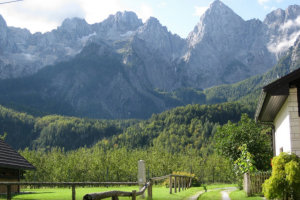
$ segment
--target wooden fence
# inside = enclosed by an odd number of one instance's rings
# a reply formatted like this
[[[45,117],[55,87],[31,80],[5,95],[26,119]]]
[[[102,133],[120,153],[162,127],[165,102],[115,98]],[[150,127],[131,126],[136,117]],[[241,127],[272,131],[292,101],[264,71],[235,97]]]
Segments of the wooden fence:
[[[114,200],[118,200],[118,196],[123,196],[132,197],[132,200],[136,200],[136,196],[143,195],[147,188],[148,190],[148,200],[152,200],[153,196],[153,194],[152,187],[156,180],[157,181],[169,179],[169,193],[172,194],[173,188],[175,193],[185,190],[191,187],[192,177],[187,176],[175,175],[171,175],[173,174],[169,175],[158,177],[151,178],[149,182],[147,182],[143,188],[138,192],[134,191],[130,192],[118,191],[111,191],[99,193],[86,194],[83,199],[84,200],[99,200],[110,197]]]
[[[171,174],[169,175],[168,175],[160,177],[156,177],[149,179],[152,181],[156,181],[163,180],[168,178],[169,180],[169,188],[170,190],[169,192],[171,195],[174,187],[174,191],[176,194],[178,190],[179,193],[181,190],[185,190],[191,187],[192,177],[188,176],[176,175]]]
[[[246,195],[250,196],[254,194],[257,194],[262,193],[262,185],[266,179],[269,179],[271,175],[271,172],[258,172],[256,173],[250,173],[252,174],[246,173],[244,175],[244,185],[243,183],[244,191],[248,194]]]
[[[151,200],[152,198],[152,187],[151,182],[147,182],[144,187],[143,186],[139,192],[136,192],[136,190],[131,191],[133,192],[115,191],[111,191],[99,193],[95,193],[87,194],[83,197],[83,200],[99,200],[110,197],[113,199],[111,200],[118,200],[119,198],[119,196],[123,196],[132,197],[132,200],[136,200],[136,197],[142,195],[143,195],[147,188],[148,188],[148,197],[151,196]],[[149,191],[150,187],[151,187],[151,192],[149,195],[150,189]]]
[[[138,185],[138,183],[136,182],[0,182],[0,186],[3,185],[7,187],[7,200],[11,200],[12,196],[11,190],[11,186],[15,185],[22,186],[36,186],[40,187],[44,186],[57,187],[65,186],[63,187],[71,187],[72,189],[72,200],[75,200],[76,198],[76,186],[102,186],[121,185]]]

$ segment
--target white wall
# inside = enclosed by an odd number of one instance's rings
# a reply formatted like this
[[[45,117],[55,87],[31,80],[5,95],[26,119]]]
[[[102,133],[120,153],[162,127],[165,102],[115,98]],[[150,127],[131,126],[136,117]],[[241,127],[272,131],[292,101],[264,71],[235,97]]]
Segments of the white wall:
[[[279,155],[280,153],[280,148],[283,148],[283,151],[286,152],[291,152],[291,139],[290,122],[289,109],[288,105],[289,103],[288,98],[277,115],[274,121],[275,131],[275,151],[276,155]]]

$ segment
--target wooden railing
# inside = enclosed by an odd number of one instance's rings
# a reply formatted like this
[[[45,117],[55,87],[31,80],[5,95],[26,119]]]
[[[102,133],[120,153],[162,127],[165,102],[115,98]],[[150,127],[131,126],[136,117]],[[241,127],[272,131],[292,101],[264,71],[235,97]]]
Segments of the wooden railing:
[[[120,196],[125,196],[130,197],[133,199],[131,200],[136,200],[136,197],[142,195],[148,188],[148,200],[152,200],[153,196],[152,195],[152,187],[155,181],[157,181],[169,179],[169,193],[172,194],[173,187],[175,193],[185,190],[191,187],[191,185],[192,177],[188,176],[176,175],[171,174],[169,175],[159,177],[155,177],[151,178],[149,182],[146,183],[144,187],[143,186],[139,192],[136,192],[134,189],[132,192],[118,191],[111,191],[99,193],[95,193],[87,194],[83,197],[83,200],[100,200],[102,199],[111,197],[112,199],[113,200],[118,200],[119,195]]]
[[[36,186],[40,187],[45,186],[55,187],[57,186],[59,187],[64,186],[66,187],[67,186],[72,188],[72,200],[75,200],[76,198],[76,189],[75,191],[76,186],[102,186],[121,185],[138,185],[138,183],[136,182],[0,182],[0,186],[6,186],[7,188],[7,200],[11,200],[12,196],[11,190],[11,186],[15,185],[20,186]]]
[[[188,176],[186,176],[170,174],[170,175],[163,176],[161,177],[157,177],[151,178],[152,181],[156,181],[163,180],[168,178],[169,180],[169,192],[171,195],[174,187],[174,192],[177,193],[177,189],[179,193],[181,190],[185,190],[191,187],[191,185],[192,177]]]
[[[139,196],[145,193],[146,189],[148,189],[148,199],[152,200],[152,187],[155,181],[166,180],[164,179],[169,179],[170,194],[172,194],[173,187],[175,193],[185,190],[191,186],[192,177],[187,176],[175,175],[171,174],[166,176],[158,177],[151,178],[150,181],[145,184],[138,192],[134,190],[131,192],[115,191],[111,191],[99,193],[87,194],[83,197],[83,200],[98,200],[105,198],[112,197],[112,200],[118,200],[118,196],[125,196],[132,197],[132,200],[135,200],[137,196]],[[11,188],[13,185],[22,186],[35,186],[39,187],[46,186],[55,187],[59,187],[63,186],[72,188],[72,200],[76,200],[76,187],[81,186],[100,186],[123,185],[138,185],[138,182],[0,182],[0,186],[7,186],[7,200],[12,200],[12,195]]]
[[[136,197],[142,195],[146,190],[148,187],[148,197],[149,195],[149,188],[151,187],[152,190],[152,187],[151,182],[147,182],[144,187],[143,186],[139,192],[136,192],[136,190],[131,191],[133,192],[117,191],[111,191],[99,193],[95,193],[87,194],[83,197],[83,200],[99,200],[110,197],[113,199],[111,200],[118,200],[119,198],[117,197],[122,196],[132,197],[132,200],[136,200]],[[151,194],[151,200],[152,198],[152,192]]]

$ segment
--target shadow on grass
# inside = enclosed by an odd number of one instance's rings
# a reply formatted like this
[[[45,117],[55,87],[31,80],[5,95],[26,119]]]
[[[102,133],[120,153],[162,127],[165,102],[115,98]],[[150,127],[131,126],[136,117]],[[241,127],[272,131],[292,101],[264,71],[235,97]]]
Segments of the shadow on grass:
[[[18,194],[12,194],[12,199],[17,199],[24,200],[24,195],[27,196],[25,195],[36,194],[46,194],[55,193],[53,192],[21,192]],[[0,200],[5,199],[7,199],[7,195],[5,194],[0,194]],[[40,200],[38,199],[25,199],[28,200]]]

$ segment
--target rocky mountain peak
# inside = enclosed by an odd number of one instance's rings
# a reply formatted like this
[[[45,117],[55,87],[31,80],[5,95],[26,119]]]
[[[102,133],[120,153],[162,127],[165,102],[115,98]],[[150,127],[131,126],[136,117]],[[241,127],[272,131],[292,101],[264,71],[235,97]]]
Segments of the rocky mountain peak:
[[[236,34],[233,32],[241,28],[245,22],[240,16],[239,16],[231,9],[219,0],[215,0],[201,17],[199,23],[195,27],[193,31],[189,34],[188,39],[190,46],[194,46],[202,40],[206,36],[210,37],[214,37],[214,34],[224,37],[228,36],[233,37],[231,36]]]
[[[211,3],[209,8],[205,13],[203,18],[212,17],[210,16],[220,17],[218,16],[227,17],[233,17],[231,16],[239,17],[233,10],[226,5],[221,1],[219,0],[215,0],[215,1]]]
[[[160,31],[158,30],[163,31],[167,31],[167,28],[161,25],[157,18],[153,17],[150,17],[145,23],[142,29],[143,31],[147,29],[149,31]]]
[[[143,24],[141,19],[139,19],[137,15],[133,12],[129,11],[126,11],[122,12],[118,12],[114,15],[110,15],[107,19],[103,21],[104,26],[114,26],[122,31],[129,30],[135,30],[140,26]]]
[[[6,22],[2,16],[0,14],[0,50],[2,50],[3,49],[7,39],[7,26]]]
[[[292,5],[288,7],[285,12],[286,14],[286,20],[292,20],[296,19],[299,15],[300,11],[300,6],[298,5]]]
[[[3,29],[1,28],[6,28],[7,26],[6,22],[2,16],[1,14],[0,17],[0,28]]]
[[[137,27],[141,25],[142,23],[141,19],[139,19],[137,15],[136,14],[136,13],[129,11],[126,11],[122,12],[117,12],[115,16],[114,17],[115,22],[123,23],[127,23],[134,26],[138,26]]]
[[[68,18],[64,20],[61,26],[62,29],[67,30],[75,30],[79,29],[83,27],[86,27],[88,25],[86,21],[84,20],[86,19],[76,18]]]
[[[300,6],[298,5],[290,5],[286,10],[278,9],[277,9],[273,11],[267,15],[264,21],[264,23],[270,26],[271,25],[276,25],[281,24],[288,21],[289,20],[295,20],[299,16],[300,10]]]
[[[285,11],[281,9],[277,9],[273,11],[267,15],[264,21],[265,24],[269,25],[275,23],[283,23],[285,19]]]

